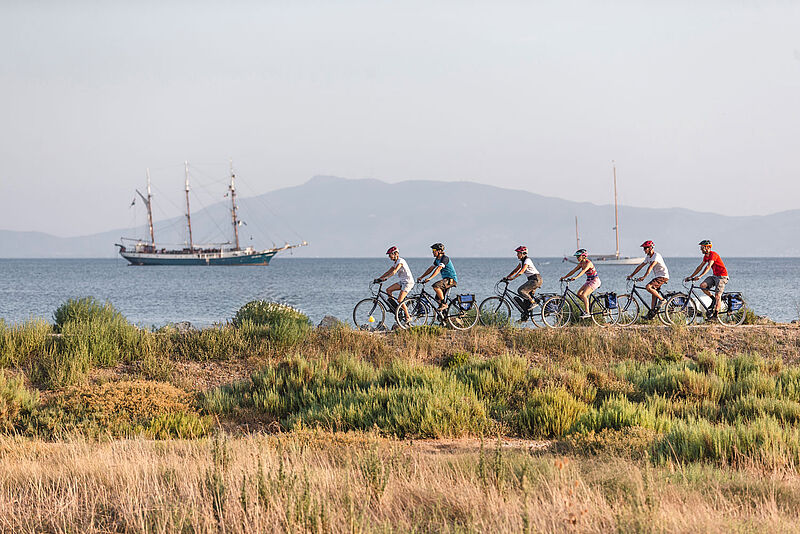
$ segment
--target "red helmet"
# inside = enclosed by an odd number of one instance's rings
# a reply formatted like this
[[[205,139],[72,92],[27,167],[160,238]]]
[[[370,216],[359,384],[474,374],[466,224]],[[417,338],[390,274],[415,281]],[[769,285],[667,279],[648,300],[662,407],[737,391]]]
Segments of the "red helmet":
[[[652,240],[648,240],[646,241],[639,246],[643,247],[641,248],[654,247],[654,243]]]
[[[386,252],[387,255],[394,254],[392,253],[398,252],[398,250],[396,246],[391,246]]]
[[[520,253],[527,254],[528,251],[526,246],[520,246],[515,249],[516,254],[517,253]]]

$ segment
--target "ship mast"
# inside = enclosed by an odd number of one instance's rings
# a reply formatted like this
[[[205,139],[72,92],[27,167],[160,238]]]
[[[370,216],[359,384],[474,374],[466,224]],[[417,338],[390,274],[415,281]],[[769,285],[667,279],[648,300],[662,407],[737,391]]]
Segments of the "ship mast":
[[[155,244],[154,237],[154,230],[152,213],[151,204],[151,183],[150,178],[149,167],[146,172],[147,178],[147,197],[145,197],[137,188],[136,192],[142,199],[146,205],[148,217],[149,231],[151,240],[151,244],[154,248]]]
[[[575,218],[575,225],[576,245],[576,250],[580,250],[580,240],[578,230],[578,219],[576,215]]]
[[[189,195],[189,178],[188,161],[185,161],[185,184],[186,206],[186,215],[188,228],[189,238],[189,246],[190,252],[193,252],[193,244],[191,222],[190,212]]]
[[[617,185],[616,170],[615,161],[612,160],[613,169],[614,185],[614,192],[615,214],[615,222],[616,248],[615,256],[618,260],[620,255],[619,232],[618,205],[617,189]]]
[[[235,187],[235,175],[233,171],[232,160],[231,158],[230,165],[230,184],[229,189],[231,196],[231,206],[232,220],[235,242],[235,250],[240,250],[238,228],[236,198]]]

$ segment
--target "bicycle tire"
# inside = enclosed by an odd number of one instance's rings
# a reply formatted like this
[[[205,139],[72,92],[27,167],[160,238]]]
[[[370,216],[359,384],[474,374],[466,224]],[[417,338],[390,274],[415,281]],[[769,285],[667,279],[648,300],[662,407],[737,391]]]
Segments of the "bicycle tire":
[[[617,324],[620,326],[631,326],[639,320],[640,312],[640,307],[635,297],[631,294],[624,294],[619,296],[618,295],[619,318]]]
[[[590,304],[590,313],[592,321],[599,326],[611,326],[615,325],[619,317],[619,305],[615,308],[607,308],[604,302],[599,298],[594,298]]]
[[[571,312],[569,304],[565,300],[563,296],[555,296],[547,299],[542,306],[541,313],[542,320],[545,325],[550,328],[562,328],[571,322]]]
[[[688,294],[682,293],[676,293],[670,297],[664,306],[664,312],[670,324],[677,325],[691,325],[694,321],[697,315],[697,309],[693,301]]]
[[[427,305],[417,296],[413,296],[405,299],[397,308],[395,312],[395,319],[397,324],[404,329],[427,324],[430,312]],[[408,310],[408,318],[404,310],[403,303],[405,306],[405,310]]]
[[[511,325],[512,319],[512,314],[511,305],[504,299],[498,296],[492,296],[483,300],[478,307],[478,312],[480,324],[484,326],[492,326],[503,327]]]
[[[447,325],[458,330],[469,330],[478,322],[479,314],[479,307],[473,304],[468,310],[462,309],[457,299],[451,299],[446,310],[447,315],[446,320]]]
[[[367,331],[377,331],[385,329],[386,310],[381,302],[376,298],[365,298],[357,303],[353,311],[353,322],[357,329]],[[372,317],[372,321],[368,320]]]
[[[734,311],[730,311],[724,295],[721,304],[722,306],[717,315],[718,322],[723,325],[729,327],[735,327],[741,325],[744,321],[746,317],[746,302],[743,297],[740,297],[742,302],[741,307]]]

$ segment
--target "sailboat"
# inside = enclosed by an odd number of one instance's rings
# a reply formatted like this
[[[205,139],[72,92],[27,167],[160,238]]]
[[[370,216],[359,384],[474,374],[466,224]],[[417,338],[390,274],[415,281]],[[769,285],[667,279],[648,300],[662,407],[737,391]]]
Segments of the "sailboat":
[[[615,233],[616,241],[616,249],[614,254],[589,255],[589,258],[593,263],[605,265],[638,265],[644,261],[645,257],[629,257],[620,255],[620,231],[618,205],[617,183],[615,162],[612,161],[614,182]],[[575,225],[577,249],[580,249],[580,239],[578,231],[578,220],[576,215],[575,220]],[[570,257],[565,257],[564,261],[573,263],[577,263],[575,259]]]
[[[188,229],[188,246],[178,249],[159,248],[155,243],[152,210],[152,199],[149,169],[147,173],[147,197],[137,190],[135,191],[143,201],[147,209],[150,242],[139,239],[121,238],[122,243],[115,244],[119,249],[119,254],[133,265],[268,265],[271,259],[279,252],[307,245],[306,241],[292,245],[287,243],[283,246],[269,249],[257,250],[252,247],[240,248],[238,227],[242,223],[238,220],[236,197],[235,176],[231,161],[230,183],[228,187],[231,200],[231,214],[234,242],[202,245],[193,243],[189,197],[189,171],[188,162],[185,162],[186,221]]]

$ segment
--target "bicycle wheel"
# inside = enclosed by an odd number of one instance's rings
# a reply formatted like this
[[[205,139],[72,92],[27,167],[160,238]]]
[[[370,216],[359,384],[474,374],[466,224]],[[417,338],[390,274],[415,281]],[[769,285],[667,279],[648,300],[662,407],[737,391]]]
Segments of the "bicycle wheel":
[[[613,326],[618,321],[620,310],[619,306],[612,308],[608,308],[600,298],[594,298],[590,304],[590,314],[593,322],[599,326]]]
[[[527,320],[521,320],[516,324],[521,328],[540,328],[542,325],[537,321],[537,317],[541,318],[541,309],[540,307],[543,301],[536,300],[532,306],[528,310],[528,315]]]
[[[565,326],[570,322],[571,314],[569,303],[568,304],[562,296],[554,296],[545,301],[541,311],[542,322],[548,327],[553,328],[561,328]]]
[[[353,322],[358,329],[368,331],[376,331],[385,329],[386,310],[380,301],[376,298],[366,298],[357,303],[353,311]]]
[[[621,326],[629,326],[635,323],[639,319],[640,309],[639,304],[633,295],[629,294],[625,294],[618,296],[619,315],[617,324]]]
[[[666,299],[661,302],[661,307],[656,315],[659,320],[663,325],[668,326],[672,324],[670,320],[666,311]]]
[[[405,299],[397,308],[395,312],[395,318],[398,325],[402,328],[409,328],[415,326],[426,325],[429,317],[429,311],[427,306],[418,296],[413,296]]]
[[[494,326],[501,327],[510,326],[512,319],[512,312],[510,304],[499,296],[493,296],[485,299],[481,302],[478,308],[479,322],[484,326]]]
[[[666,317],[670,324],[679,325],[688,325],[692,324],[696,317],[697,313],[697,309],[693,301],[687,294],[677,293],[669,298],[664,307],[663,313]]]
[[[479,314],[479,307],[472,304],[468,309],[464,309],[459,303],[457,299],[452,299],[446,311],[447,315],[446,320],[447,324],[452,328],[459,330],[467,330],[471,328],[478,322]]]
[[[721,303],[721,308],[717,315],[717,319],[722,325],[732,327],[741,325],[744,321],[746,316],[746,303],[741,295],[738,297],[740,301],[737,305],[741,306],[734,310],[730,310],[730,301],[724,294]]]

